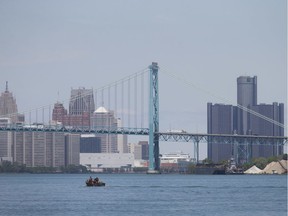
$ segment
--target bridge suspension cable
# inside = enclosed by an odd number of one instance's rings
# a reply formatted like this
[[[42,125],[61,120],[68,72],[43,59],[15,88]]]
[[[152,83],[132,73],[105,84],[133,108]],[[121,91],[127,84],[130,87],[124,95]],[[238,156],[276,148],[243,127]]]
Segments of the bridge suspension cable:
[[[164,73],[173,78],[183,83],[189,87],[191,87],[199,90],[224,102],[231,104],[233,104],[233,102],[232,102],[226,98],[222,97],[221,97],[210,91],[206,89],[200,87],[196,85],[192,82],[187,79],[181,77],[169,71],[162,67],[161,68],[160,72]],[[246,107],[239,104],[237,104],[237,107],[242,110],[247,112],[258,117],[271,123],[285,129],[286,127],[287,126],[283,124],[270,118],[259,113]]]
[[[114,108],[115,117],[117,117],[117,114],[121,114],[122,126],[125,119],[130,127],[131,119],[127,113],[129,112],[135,115],[134,120],[135,118],[134,124],[137,125],[138,118],[136,118],[138,106],[137,98],[141,98],[141,112],[140,125],[143,126],[144,119],[143,114],[144,110],[143,106],[144,102],[144,81],[139,86],[137,77],[141,77],[141,81],[145,80],[144,79],[144,74],[148,75],[149,69],[148,67],[142,69],[119,80],[110,83],[91,91],[96,94],[94,94],[96,108],[98,105],[103,106],[105,96],[107,95],[107,108],[110,109]],[[27,110],[23,112],[20,112],[3,115],[0,115],[0,118],[5,117],[11,117],[16,116],[20,113],[23,114],[27,114],[29,119],[25,121],[31,124],[31,120],[35,114],[35,119],[38,124],[41,117],[39,119],[38,112],[42,110],[42,120],[44,125],[44,111],[48,116],[49,122],[51,122],[51,106],[53,107],[55,103],[54,102],[47,105],[41,106]],[[68,103],[83,98],[92,92],[86,91],[85,93],[79,94],[61,101],[61,103]],[[113,94],[113,91],[111,91],[114,87],[114,107],[111,106],[112,102],[111,98],[111,94]],[[121,112],[119,112],[119,104],[119,100],[121,105]],[[135,100],[133,107],[130,100]],[[120,97],[119,90],[122,91],[121,99]],[[137,85],[141,89],[137,92]],[[134,111],[132,112],[128,109],[132,109],[134,107]],[[127,87],[125,88],[124,84],[127,84]],[[58,103],[59,101],[59,93],[58,95]],[[45,112],[47,108],[48,112]],[[134,86],[134,92],[133,89],[133,84]],[[127,117],[124,116],[127,115]]]

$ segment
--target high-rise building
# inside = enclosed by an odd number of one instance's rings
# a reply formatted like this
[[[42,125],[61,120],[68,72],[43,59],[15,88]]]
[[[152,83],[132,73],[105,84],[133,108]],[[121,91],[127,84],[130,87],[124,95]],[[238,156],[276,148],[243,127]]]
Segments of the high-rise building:
[[[95,134],[82,134],[80,140],[80,153],[101,153],[101,140],[100,138],[95,136]]]
[[[142,152],[141,159],[144,160],[149,160],[149,146],[148,141],[139,141],[138,143],[141,147]]]
[[[60,167],[65,165],[64,157],[65,155],[65,148],[64,143],[65,145],[64,133],[58,132],[40,132],[24,131],[26,132],[20,131],[13,131],[12,134],[12,150],[11,148],[13,158],[13,162],[16,162],[20,164],[24,164],[29,167],[45,166],[48,167]]]
[[[0,131],[0,161],[3,160],[12,161],[12,132],[8,131]]]
[[[68,125],[69,121],[69,117],[67,111],[64,107],[62,103],[58,102],[54,104],[54,107],[52,113],[52,120],[56,122],[60,122],[64,125]]]
[[[129,143],[128,146],[128,153],[133,153],[136,160],[149,160],[149,148],[148,141],[140,141],[136,144],[137,143]]]
[[[235,131],[237,127],[236,122],[237,124],[236,113],[236,108],[231,105],[217,104],[213,105],[212,103],[208,103],[207,106],[207,118],[208,122],[207,123],[208,127],[207,132],[209,134],[233,134]],[[226,160],[231,158],[232,154],[232,146],[224,143],[216,143],[212,141],[208,141],[208,158],[213,161],[217,162],[222,160],[225,158]]]
[[[118,134],[117,137],[117,149],[118,153],[128,153],[128,139],[126,134]],[[117,121],[117,127],[122,127],[122,123],[121,119],[118,118]]]
[[[81,115],[84,113],[88,113],[92,114],[95,110],[95,106],[93,93],[93,89],[90,89],[81,88],[77,89],[73,89],[71,90],[71,94],[69,106],[69,114],[72,115]]]
[[[92,118],[91,119],[91,127],[94,129],[108,129],[112,130],[117,128],[117,120],[114,116],[114,112],[106,110],[104,107],[99,107],[93,114]],[[118,152],[117,147],[117,135],[115,134],[99,134],[95,135],[101,139],[101,153],[116,153]]]
[[[253,106],[257,105],[257,78],[255,75],[253,78],[248,76],[241,76],[237,78],[237,104],[244,107],[250,109],[252,105]],[[249,126],[248,117],[248,112],[243,110],[244,109],[239,109],[238,116],[239,121],[238,122],[238,134],[240,134],[244,135],[249,134],[248,130]]]
[[[71,95],[69,105],[69,113],[66,112],[68,111],[64,108],[63,104],[58,102],[54,105],[52,117],[52,120],[56,122],[60,122],[65,126],[71,126],[80,127],[78,126],[90,127],[91,123],[91,118],[95,109],[95,106],[93,93],[93,89],[90,89],[81,88],[77,89],[72,89],[71,91]]]
[[[80,163],[80,134],[65,134],[65,166],[72,165],[76,165],[77,167]]]
[[[249,114],[250,128],[249,132],[253,135],[272,136],[284,136],[284,129],[277,125],[252,114]],[[250,109],[274,121],[284,124],[284,103],[277,104],[276,102],[272,104],[261,104],[250,107],[252,108]],[[275,145],[266,145],[262,146],[260,145],[252,146],[252,155],[255,157],[268,157],[272,155],[276,155],[283,154],[283,147]]]
[[[1,93],[0,100],[0,118],[4,118],[7,117],[11,119],[11,123],[24,122],[24,115],[22,114],[18,114],[17,103],[16,105],[16,100],[13,96],[12,92],[9,92],[8,87],[8,82],[6,82],[6,87],[5,91]]]
[[[277,104],[276,102],[271,105],[263,104],[257,104],[257,77],[242,76],[237,78],[237,106],[207,103],[207,134],[227,134],[250,135],[275,136],[284,136],[284,129],[260,117],[244,110],[246,108],[279,123],[284,123],[284,103]],[[231,145],[227,144],[215,143],[208,141],[208,158],[215,162],[217,162],[230,159],[235,153],[235,148],[233,149]],[[240,151],[250,151],[249,154],[250,159],[256,157],[267,157],[284,153],[283,152],[283,146],[268,146],[254,145],[250,148],[244,149],[240,149]],[[238,162],[242,163],[246,162],[248,158],[244,158],[240,153],[237,157]]]

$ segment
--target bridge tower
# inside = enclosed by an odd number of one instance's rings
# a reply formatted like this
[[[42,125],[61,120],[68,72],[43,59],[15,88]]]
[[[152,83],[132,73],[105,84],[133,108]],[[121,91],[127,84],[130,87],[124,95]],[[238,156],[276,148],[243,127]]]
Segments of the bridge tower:
[[[159,102],[158,81],[158,65],[156,62],[152,62],[152,65],[149,66],[150,72],[150,86],[149,107],[149,168],[148,173],[151,174],[156,174],[160,173],[159,147],[159,134],[158,136],[159,128]]]

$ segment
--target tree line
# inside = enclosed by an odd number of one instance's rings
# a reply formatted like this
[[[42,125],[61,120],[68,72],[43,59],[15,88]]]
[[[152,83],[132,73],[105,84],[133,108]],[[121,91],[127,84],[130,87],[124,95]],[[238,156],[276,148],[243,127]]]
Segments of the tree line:
[[[65,167],[64,166],[58,167],[43,167],[45,166],[39,167],[28,167],[24,164],[13,163],[9,161],[2,161],[0,165],[0,173],[87,173],[89,172],[85,166],[79,165],[80,166],[73,165],[69,165]]]

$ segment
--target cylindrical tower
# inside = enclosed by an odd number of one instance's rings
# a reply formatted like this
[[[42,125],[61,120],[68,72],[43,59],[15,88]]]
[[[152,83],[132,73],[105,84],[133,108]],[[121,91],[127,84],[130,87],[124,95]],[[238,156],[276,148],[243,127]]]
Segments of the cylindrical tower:
[[[251,106],[253,106],[257,105],[257,78],[256,76],[252,77],[246,76],[241,76],[237,78],[237,104],[246,108],[250,109]],[[250,129],[248,116],[248,112],[243,110],[244,109],[240,108],[238,114],[238,134],[242,134],[246,135],[249,134],[249,129]]]

